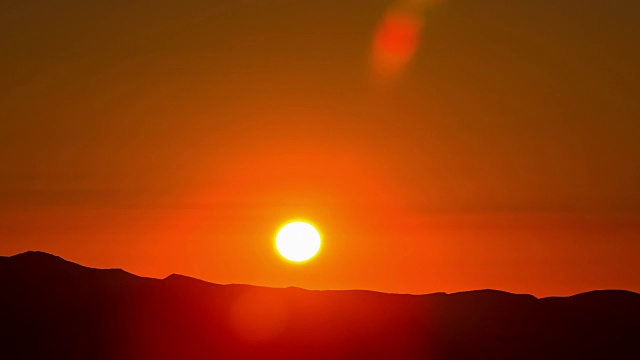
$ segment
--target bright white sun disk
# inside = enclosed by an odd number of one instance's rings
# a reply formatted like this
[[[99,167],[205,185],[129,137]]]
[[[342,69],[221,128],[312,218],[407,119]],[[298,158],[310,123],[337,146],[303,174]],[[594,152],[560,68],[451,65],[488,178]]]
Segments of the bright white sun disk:
[[[321,238],[319,232],[310,224],[303,222],[294,222],[286,225],[279,231],[276,237],[276,246],[281,255],[287,259],[296,262],[300,262],[308,260],[314,256],[320,250]]]

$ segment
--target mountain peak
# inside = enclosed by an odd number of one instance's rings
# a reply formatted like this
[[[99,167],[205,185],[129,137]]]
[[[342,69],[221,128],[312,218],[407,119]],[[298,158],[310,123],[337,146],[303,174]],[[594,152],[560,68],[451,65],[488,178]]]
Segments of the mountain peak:
[[[29,251],[21,253],[11,256],[7,256],[1,257],[8,261],[16,263],[25,263],[35,265],[50,266],[55,264],[62,265],[62,264],[66,265],[81,266],[77,264],[69,261],[59,256],[51,254],[46,252],[38,251]]]
[[[28,258],[49,259],[56,259],[66,261],[62,257],[45,252],[42,251],[31,250],[11,256],[7,256],[13,258]]]

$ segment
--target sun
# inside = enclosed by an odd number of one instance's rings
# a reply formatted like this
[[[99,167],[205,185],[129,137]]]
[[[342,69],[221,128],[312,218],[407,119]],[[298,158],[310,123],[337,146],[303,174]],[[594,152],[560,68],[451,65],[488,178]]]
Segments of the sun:
[[[303,262],[309,260],[318,253],[321,245],[321,237],[318,231],[310,224],[303,222],[292,222],[281,228],[276,237],[276,248],[283,257],[294,262]]]

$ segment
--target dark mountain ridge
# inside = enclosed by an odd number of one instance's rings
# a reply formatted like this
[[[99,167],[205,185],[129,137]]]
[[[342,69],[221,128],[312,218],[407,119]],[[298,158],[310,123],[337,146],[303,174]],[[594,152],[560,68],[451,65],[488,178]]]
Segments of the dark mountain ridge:
[[[0,358],[77,359],[190,359],[231,358],[416,358],[441,359],[640,359],[640,294],[619,290],[600,290],[564,297],[537,298],[531,295],[484,290],[448,294],[404,295],[355,290],[341,291],[317,291],[294,288],[279,289],[245,285],[218,285],[180,275],[172,275],[164,279],[143,278],[115,268],[103,270],[85,267],[45,253],[30,252],[9,257],[0,257]]]

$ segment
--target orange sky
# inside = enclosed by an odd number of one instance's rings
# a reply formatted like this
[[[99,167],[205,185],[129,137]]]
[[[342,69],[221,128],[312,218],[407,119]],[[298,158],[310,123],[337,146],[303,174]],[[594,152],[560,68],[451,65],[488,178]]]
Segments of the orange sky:
[[[634,17],[640,6],[621,1],[435,1],[223,1],[47,2],[28,0],[0,6],[0,79],[0,254],[9,255],[28,250],[44,250],[93,267],[121,267],[136,274],[159,277],[178,272],[214,282],[333,289],[357,288],[414,293],[492,288],[538,295],[564,295],[592,289],[619,288],[640,291],[640,186],[640,52],[640,27]],[[303,218],[315,223],[325,238],[320,256],[301,266],[285,262],[273,250],[274,232],[288,220]]]

